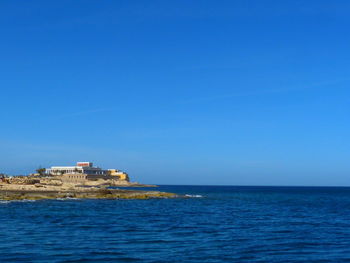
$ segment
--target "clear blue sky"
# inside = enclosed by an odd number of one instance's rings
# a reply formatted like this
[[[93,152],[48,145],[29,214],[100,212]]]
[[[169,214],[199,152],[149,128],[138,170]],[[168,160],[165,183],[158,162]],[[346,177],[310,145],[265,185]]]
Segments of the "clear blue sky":
[[[0,85],[1,89],[0,170],[7,173],[19,174],[31,172],[39,166],[68,165],[80,161],[92,161],[105,168],[120,168],[130,173],[132,179],[146,183],[173,184],[287,185],[350,185],[350,92],[349,88],[350,80],[350,1],[259,1],[96,1],[0,1]]]

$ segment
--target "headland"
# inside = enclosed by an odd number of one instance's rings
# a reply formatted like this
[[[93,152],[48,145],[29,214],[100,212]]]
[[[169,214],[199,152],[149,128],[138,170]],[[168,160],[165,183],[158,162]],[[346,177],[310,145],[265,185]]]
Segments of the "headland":
[[[37,169],[37,173],[31,174],[27,176],[0,176],[0,200],[33,200],[67,198],[92,199],[139,199],[162,198],[173,198],[178,196],[176,194],[157,191],[134,190],[118,189],[111,189],[115,187],[157,187],[153,185],[140,184],[136,182],[131,182],[127,173],[114,169],[104,170],[95,166],[90,162],[78,162],[76,166],[56,166],[48,169],[44,168]]]

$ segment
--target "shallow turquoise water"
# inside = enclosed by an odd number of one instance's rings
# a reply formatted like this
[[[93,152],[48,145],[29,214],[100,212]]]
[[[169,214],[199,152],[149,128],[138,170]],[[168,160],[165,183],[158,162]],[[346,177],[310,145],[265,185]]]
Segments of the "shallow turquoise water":
[[[59,200],[28,202],[0,202],[0,262],[350,262],[350,188],[263,187],[181,186],[161,186],[161,190],[197,196],[185,199],[133,200]]]

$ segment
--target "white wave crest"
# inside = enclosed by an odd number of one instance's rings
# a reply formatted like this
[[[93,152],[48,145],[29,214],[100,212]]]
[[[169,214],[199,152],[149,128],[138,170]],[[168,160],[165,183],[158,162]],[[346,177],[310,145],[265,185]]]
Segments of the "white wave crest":
[[[203,196],[201,195],[193,195],[187,194],[184,196],[191,198],[203,198]]]
[[[21,200],[0,200],[0,204],[16,203],[17,201],[17,203],[20,202],[36,202],[36,200],[32,200],[25,199]]]
[[[66,197],[62,198],[56,198],[55,200],[63,201],[72,200],[80,200],[80,198]]]

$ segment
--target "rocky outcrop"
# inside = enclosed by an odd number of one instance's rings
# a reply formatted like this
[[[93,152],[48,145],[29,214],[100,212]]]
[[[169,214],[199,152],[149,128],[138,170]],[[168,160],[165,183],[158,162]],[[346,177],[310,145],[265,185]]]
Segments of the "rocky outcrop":
[[[19,200],[26,199],[35,200],[44,199],[65,198],[69,197],[80,198],[88,198],[121,199],[142,199],[155,198],[174,197],[177,195],[170,193],[165,193],[157,191],[144,191],[120,190],[106,189],[110,186],[127,187],[148,187],[153,185],[141,185],[137,183],[131,183],[125,180],[112,179],[80,180],[64,180],[59,176],[49,177],[29,177],[23,176],[21,177],[1,178],[0,183],[0,199],[5,200]]]
[[[62,191],[50,191],[16,190],[6,190],[0,189],[0,200],[32,200],[55,199],[67,198],[90,199],[140,199],[163,198],[174,198],[178,196],[172,193],[168,193],[156,191],[143,191],[121,190],[97,189],[89,189],[81,190],[74,189]]]

